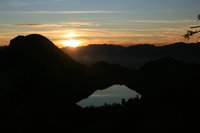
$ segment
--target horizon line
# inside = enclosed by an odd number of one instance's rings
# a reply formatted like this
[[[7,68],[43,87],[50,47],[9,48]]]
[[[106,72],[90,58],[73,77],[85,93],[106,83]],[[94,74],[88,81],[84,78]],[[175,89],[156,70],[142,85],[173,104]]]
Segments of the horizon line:
[[[78,48],[90,46],[99,46],[97,45],[102,46],[104,45],[105,47],[105,45],[110,46],[118,46],[125,47],[138,46],[147,45],[157,47],[162,47],[172,45],[174,45],[178,43],[183,43],[189,45],[196,44],[200,44],[200,42],[194,42],[190,43],[189,41],[189,43],[182,41],[183,42],[179,41],[181,42],[170,43],[166,44],[162,44],[158,45],[149,43],[145,43],[131,44],[127,45],[129,44],[125,45],[121,44],[111,44],[107,43],[97,44],[91,44],[79,46],[78,45],[75,49]],[[65,47],[60,47],[61,49],[64,48],[70,48],[74,49],[73,47],[67,46],[63,46]]]

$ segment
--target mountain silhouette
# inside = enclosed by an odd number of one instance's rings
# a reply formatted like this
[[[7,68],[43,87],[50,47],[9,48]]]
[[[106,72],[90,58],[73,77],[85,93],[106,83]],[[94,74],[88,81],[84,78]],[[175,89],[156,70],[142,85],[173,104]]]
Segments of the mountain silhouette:
[[[127,47],[124,47],[116,45],[94,45],[84,46],[76,48],[76,50],[72,50],[68,47],[61,49],[67,53],[77,61],[82,63],[85,64],[90,65],[96,62],[101,61],[105,61],[111,63],[119,64],[130,68],[138,69],[142,66],[150,61],[152,61],[167,57],[171,57],[175,59],[190,63],[200,63],[200,52],[199,54],[200,49],[200,45],[199,43],[195,43],[187,44],[182,42],[178,42],[178,43],[168,45],[160,46],[156,46],[148,44],[136,45],[131,46]]]
[[[53,44],[50,40],[40,35],[32,34],[34,35],[23,36],[19,36],[11,40],[9,46],[3,49],[0,53],[0,59],[2,64],[0,68],[2,71],[0,75],[1,79],[1,93],[4,97],[6,102],[15,102],[27,104],[43,104],[47,105],[48,103],[52,105],[61,104],[71,103],[79,99],[79,95],[84,94],[79,87],[83,85],[82,76],[86,68],[87,67],[76,62],[70,57]]]
[[[115,84],[119,84],[123,85],[128,79],[133,80],[132,76],[133,78],[135,71],[135,70],[130,69],[116,64],[112,64],[105,62],[101,61],[103,62],[99,62],[95,63],[88,67],[88,71],[86,73],[86,77],[88,77],[88,81],[91,83],[87,83],[94,88],[94,91],[99,90],[105,89]]]
[[[199,78],[199,64],[187,63],[168,57],[147,63],[137,71],[115,64],[104,62],[98,62],[88,66],[79,63],[73,60],[72,58],[57,47],[49,40],[43,36],[35,34],[26,36],[18,36],[10,41],[10,45],[2,49],[0,53],[0,59],[2,64],[0,67],[1,72],[0,76],[1,86],[1,92],[2,98],[8,99],[3,101],[13,102],[18,100],[22,102],[26,101],[26,104],[35,103],[35,104],[42,103],[44,104],[49,103],[57,105],[60,104],[75,103],[91,95],[94,91],[107,88],[115,84],[127,85],[131,89],[135,90],[144,96],[153,96],[156,94],[161,96],[163,92],[172,91],[174,95],[176,91],[177,93],[185,90],[184,95],[186,90],[195,91],[199,86],[197,79]],[[127,48],[119,46],[114,46],[116,51],[122,48],[132,51],[139,51],[145,47],[145,49],[166,49],[170,47],[179,47],[200,47],[196,44],[193,46],[183,46],[179,42],[175,45],[167,46],[159,48],[150,45],[134,46]],[[99,47],[104,47],[105,50],[109,51],[113,46],[104,45]],[[87,46],[92,48],[99,46]]]
[[[88,46],[90,50],[82,48],[99,59],[94,61],[97,62],[87,66],[77,62],[67,54],[57,47],[49,40],[44,36],[36,34],[26,36],[19,36],[11,40],[9,46],[1,47],[0,50],[0,102],[1,108],[0,113],[1,121],[5,124],[2,126],[13,128],[13,127],[22,128],[25,126],[36,126],[39,130],[40,126],[44,128],[48,127],[50,132],[53,132],[50,127],[55,126],[55,130],[61,127],[71,127],[75,130],[79,130],[76,126],[90,129],[88,125],[92,125],[102,129],[107,127],[101,127],[101,123],[109,122],[110,121],[115,123],[110,127],[120,127],[119,123],[124,122],[125,118],[129,118],[136,119],[133,124],[146,129],[149,125],[154,126],[163,122],[162,127],[167,127],[171,121],[177,120],[180,128],[187,126],[193,127],[192,118],[195,118],[199,97],[198,97],[200,85],[198,80],[200,79],[200,64],[191,62],[196,62],[199,57],[199,44],[191,44],[191,45],[179,43],[161,47],[156,47],[152,45],[146,45],[127,47],[105,45],[101,46],[94,45]],[[102,90],[116,84],[125,85],[129,88],[134,90],[142,96],[142,102],[139,102],[139,99],[131,100],[135,106],[127,105],[125,101],[123,106],[113,105],[113,107],[106,105],[105,109],[109,109],[111,113],[106,113],[104,109],[83,109],[75,104],[79,101],[88,97],[97,90]],[[138,60],[144,59],[143,63],[149,61],[136,70],[124,67],[124,63],[130,61],[138,63],[136,57],[143,57]],[[103,50],[107,58],[109,52],[110,57],[121,60],[123,66],[113,63],[108,63],[104,61],[98,61],[104,58]],[[167,55],[171,55],[170,51],[176,55],[185,60],[191,51],[191,56],[186,59],[195,58],[190,61],[182,61]],[[120,129],[128,126],[132,128],[132,123],[125,122]],[[96,48],[101,47],[102,51],[96,54]],[[176,114],[184,116],[176,119]],[[173,127],[176,127],[177,122],[173,122]],[[119,119],[115,115],[120,113]],[[79,51],[77,55],[81,56]],[[101,58],[97,56],[101,54]],[[112,58],[109,62],[113,62]],[[181,50],[176,54],[175,52]]]
[[[166,106],[166,104],[170,105],[181,106],[191,105],[192,104],[197,103],[197,95],[199,91],[200,85],[197,80],[200,78],[200,66],[199,64],[191,63],[187,63],[180,61],[177,60],[170,57],[166,57],[159,60],[153,61],[146,64],[138,70],[136,75],[137,79],[136,78],[135,83],[131,82],[127,82],[127,86],[134,89],[148,99],[153,100],[154,104],[157,103],[161,106]]]
[[[6,46],[0,46],[0,50],[4,49]]]
[[[1,86],[1,97],[3,102],[13,103],[23,103],[27,105],[33,104],[37,106],[46,104],[45,105],[53,107],[56,106],[75,103],[89,96],[98,89],[104,89],[110,86],[121,82],[122,76],[125,78],[127,77],[126,73],[130,73],[130,70],[119,65],[114,65],[107,63],[97,63],[92,65],[88,67],[79,63],[75,61],[69,56],[57,47],[49,40],[43,36],[35,34],[25,36],[19,36],[15,38],[10,41],[10,45],[0,51],[0,59],[2,64],[0,67],[1,72],[0,76]],[[47,109],[49,107],[43,107]]]

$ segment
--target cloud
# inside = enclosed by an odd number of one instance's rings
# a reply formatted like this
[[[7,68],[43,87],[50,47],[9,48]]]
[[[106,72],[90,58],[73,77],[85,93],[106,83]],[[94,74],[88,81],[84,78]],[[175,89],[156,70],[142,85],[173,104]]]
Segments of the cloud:
[[[100,14],[113,13],[117,13],[117,11],[111,11],[95,10],[90,10],[86,11],[87,10],[83,11],[0,11],[0,13],[9,14]]]
[[[0,5],[7,6],[25,6],[35,4],[37,3],[38,4],[53,3],[57,2],[61,2],[64,0],[1,0],[1,1]]]
[[[64,27],[62,28],[67,27],[78,27],[85,26],[83,27],[90,26],[99,26],[99,24],[91,22],[65,22],[61,23],[30,23],[16,24],[16,26],[29,27],[35,28],[39,28],[54,27],[62,27],[60,28]]]
[[[153,23],[166,24],[170,24],[185,23],[190,23],[195,21],[192,19],[186,19],[184,20],[130,20],[125,22],[130,23]]]

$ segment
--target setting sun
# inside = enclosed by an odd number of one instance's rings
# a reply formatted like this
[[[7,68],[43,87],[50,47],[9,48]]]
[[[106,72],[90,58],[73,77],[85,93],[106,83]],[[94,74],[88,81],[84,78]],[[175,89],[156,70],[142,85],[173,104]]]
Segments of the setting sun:
[[[71,40],[65,40],[63,43],[65,46],[74,47],[74,48],[80,46],[82,42],[79,40],[69,39]]]
[[[71,38],[78,36],[77,35],[73,33],[69,33],[65,35],[66,37]]]

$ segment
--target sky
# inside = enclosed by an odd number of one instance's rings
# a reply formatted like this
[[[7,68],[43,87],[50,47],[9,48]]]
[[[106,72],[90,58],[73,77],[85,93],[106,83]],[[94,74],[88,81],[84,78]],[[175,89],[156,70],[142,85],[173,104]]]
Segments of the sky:
[[[63,47],[71,44],[72,46],[94,44],[114,44],[127,45],[148,43],[158,45],[163,45],[177,42],[184,41],[183,35],[190,26],[196,25],[200,24],[196,19],[200,11],[200,0],[0,0],[0,45],[8,45],[10,40],[18,35],[41,34],[47,37],[55,43],[59,47]],[[197,41],[195,38],[189,41]]]

